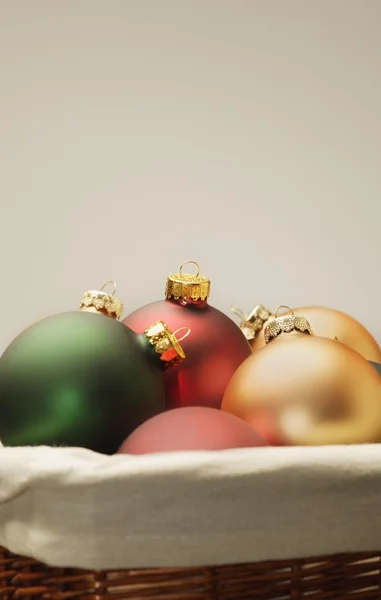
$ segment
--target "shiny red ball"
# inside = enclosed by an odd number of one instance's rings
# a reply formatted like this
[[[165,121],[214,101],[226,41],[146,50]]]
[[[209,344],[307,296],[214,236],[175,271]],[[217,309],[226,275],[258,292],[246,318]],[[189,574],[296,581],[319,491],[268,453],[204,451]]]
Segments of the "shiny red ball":
[[[163,452],[208,450],[221,450],[228,449],[267,446],[262,438],[256,433],[252,427],[239,418],[229,413],[214,409],[202,407],[190,407],[181,409],[174,409],[158,415],[150,419],[141,425],[128,437],[119,450],[119,453],[128,454],[145,454]]]
[[[190,334],[181,343],[187,358],[181,365],[167,370],[164,374],[168,409],[198,405],[213,408],[220,408],[224,392],[232,376],[243,361],[252,354],[249,344],[238,326],[228,316],[204,302],[187,304],[172,300],[166,299],[145,306],[135,311],[125,318],[123,323],[137,333],[141,333],[150,324],[158,320],[163,320],[173,332],[183,327],[191,329]]]

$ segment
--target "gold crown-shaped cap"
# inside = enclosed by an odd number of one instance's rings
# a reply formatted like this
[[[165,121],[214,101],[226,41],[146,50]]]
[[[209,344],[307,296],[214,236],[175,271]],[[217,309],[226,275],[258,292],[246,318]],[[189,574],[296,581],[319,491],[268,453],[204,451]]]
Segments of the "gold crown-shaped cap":
[[[116,291],[116,283],[112,281],[108,281],[102,286],[100,290],[90,290],[85,293],[80,304],[80,309],[100,313],[115,319],[120,319],[123,311],[123,303],[117,298],[114,295]],[[102,290],[110,283],[114,284],[114,289],[112,293],[108,293]]]
[[[315,332],[306,318],[302,316],[295,315],[289,307],[283,305],[278,307],[275,313],[275,316],[271,318],[267,323],[264,330],[264,335],[265,343],[267,344],[278,336],[283,333],[289,333],[295,331],[306,334],[315,335]],[[292,313],[278,317],[278,312],[280,308],[285,308]]]
[[[240,317],[241,321],[239,325],[240,329],[244,334],[247,340],[253,340],[258,332],[261,331],[265,323],[272,315],[272,314],[267,308],[260,304],[257,304],[247,316],[241,310],[235,307],[230,307],[231,310]]]
[[[154,347],[155,352],[158,356],[163,365],[164,368],[166,368],[177,365],[183,362],[186,356],[182,347],[180,341],[189,335],[191,329],[185,328],[181,328],[188,332],[179,341],[176,336],[180,329],[173,333],[172,333],[163,321],[158,321],[148,327],[144,333],[150,345]]]
[[[165,291],[165,295],[167,299],[173,299],[177,300],[181,298],[185,300],[190,299],[194,301],[201,300],[205,300],[209,297],[211,284],[209,279],[201,275],[199,265],[194,261],[186,261],[181,266],[178,273],[170,274],[167,279]],[[182,272],[183,268],[186,264],[192,264],[196,266],[197,270],[196,274],[184,273]]]

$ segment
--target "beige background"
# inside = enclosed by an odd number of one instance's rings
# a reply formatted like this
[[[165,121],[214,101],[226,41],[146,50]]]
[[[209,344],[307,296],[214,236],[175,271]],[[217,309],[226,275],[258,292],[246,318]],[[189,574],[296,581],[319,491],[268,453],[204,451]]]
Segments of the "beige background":
[[[115,277],[128,312],[141,304],[162,297],[166,275],[187,259],[196,259],[213,282],[211,303],[227,311],[232,302],[248,310],[254,303],[302,305],[308,303],[332,305],[355,315],[381,340],[380,295],[381,167],[381,2],[377,0],[64,0],[0,0],[0,223],[1,288],[0,349],[23,327],[48,313],[75,308],[84,291]]]

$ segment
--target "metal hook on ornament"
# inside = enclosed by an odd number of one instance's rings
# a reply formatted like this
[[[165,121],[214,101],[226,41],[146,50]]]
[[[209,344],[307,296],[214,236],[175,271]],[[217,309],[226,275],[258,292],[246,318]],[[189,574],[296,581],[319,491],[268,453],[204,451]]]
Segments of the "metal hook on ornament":
[[[234,306],[229,306],[230,310],[239,317],[242,321],[246,321],[247,319],[247,315],[244,314],[242,310]]]
[[[180,274],[182,274],[183,267],[188,264],[193,264],[197,269],[196,277],[199,277],[200,273],[200,268],[197,262],[192,260],[187,260],[181,264],[179,271]]]
[[[294,315],[294,313],[292,309],[287,305],[279,305],[276,310],[274,316],[276,320],[278,317],[278,313],[281,308],[285,309],[289,312],[290,312],[293,317]],[[286,315],[282,315],[280,316],[284,316]]]
[[[184,327],[177,329],[173,334],[173,335],[177,341],[177,342],[181,342],[182,341],[187,337],[188,337],[191,332],[191,329],[188,327]],[[185,330],[186,332],[182,337],[178,338],[177,335],[180,332]]]
[[[100,291],[104,291],[104,290],[108,285],[113,284],[114,287],[113,290],[110,295],[113,296],[115,295],[117,289],[117,285],[115,281],[114,280],[110,280],[105,283],[104,283],[100,289]]]

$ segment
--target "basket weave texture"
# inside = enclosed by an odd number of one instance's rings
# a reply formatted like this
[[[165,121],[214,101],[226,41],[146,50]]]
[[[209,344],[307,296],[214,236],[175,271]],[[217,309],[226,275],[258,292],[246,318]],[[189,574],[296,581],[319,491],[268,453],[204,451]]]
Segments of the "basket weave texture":
[[[103,571],[90,571],[49,567],[34,560],[15,555],[0,546],[0,600],[7,600],[219,600],[282,600],[304,598],[315,600],[328,600],[332,598],[347,600],[381,600],[381,553],[355,553],[304,559],[264,562],[213,567]]]

